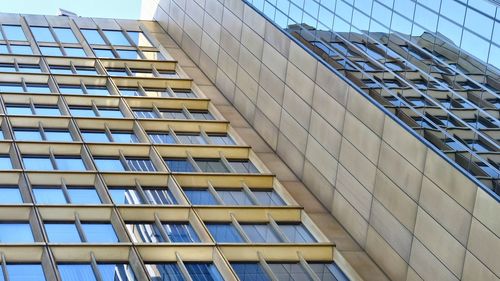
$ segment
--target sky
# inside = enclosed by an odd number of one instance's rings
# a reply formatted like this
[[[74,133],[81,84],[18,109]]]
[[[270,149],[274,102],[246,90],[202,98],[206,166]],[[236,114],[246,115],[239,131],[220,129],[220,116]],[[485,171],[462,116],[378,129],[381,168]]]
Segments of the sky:
[[[0,0],[0,12],[9,13],[37,14],[52,15],[57,15],[60,8],[76,13],[78,16],[87,17],[123,18],[124,19],[139,19],[140,16],[141,0]]]

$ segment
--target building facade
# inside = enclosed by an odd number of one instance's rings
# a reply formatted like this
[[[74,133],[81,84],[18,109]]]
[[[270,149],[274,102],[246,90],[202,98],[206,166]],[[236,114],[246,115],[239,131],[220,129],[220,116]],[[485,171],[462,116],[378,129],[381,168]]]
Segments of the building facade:
[[[156,20],[174,41],[169,47],[180,47],[226,98],[332,215],[331,220],[341,225],[356,243],[318,223],[361,277],[367,280],[499,280],[500,264],[495,257],[500,250],[498,211],[499,159],[498,114],[499,86],[498,82],[500,29],[498,6],[494,1],[443,0],[439,1],[299,1],[236,1],[184,1],[180,0],[143,2],[144,17]]]
[[[236,112],[232,107],[218,109],[210,99],[223,99],[214,86],[204,83],[199,69],[191,65],[180,49],[167,50],[168,36],[156,22],[55,16],[0,14],[0,23],[0,280],[288,280],[359,280],[359,276],[312,218],[328,214],[297,180],[284,184],[267,168],[267,164],[285,166],[273,152],[257,153],[266,145],[252,129],[242,130],[236,119],[234,126],[224,117]],[[251,136],[262,143],[254,152],[241,135]],[[316,209],[310,217],[300,200]],[[321,218],[325,226],[331,223],[329,217]]]

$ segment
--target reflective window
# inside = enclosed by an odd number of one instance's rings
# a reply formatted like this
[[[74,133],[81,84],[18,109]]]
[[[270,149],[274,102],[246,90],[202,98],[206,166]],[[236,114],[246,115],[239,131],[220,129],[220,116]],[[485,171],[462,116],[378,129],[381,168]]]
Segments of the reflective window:
[[[223,281],[223,279],[220,273],[216,267],[213,263],[185,263],[185,266],[189,274],[193,281]]]
[[[165,57],[158,51],[142,51],[143,56],[144,54],[145,59],[152,60],[165,60]]]
[[[12,163],[10,157],[7,155],[0,155],[0,170],[9,170],[13,169]]]
[[[77,74],[84,75],[98,75],[97,70],[96,71],[95,67],[83,66],[75,66],[75,67]]]
[[[65,43],[78,43],[78,41],[74,34],[70,28],[56,27],[54,27],[53,30],[55,33],[60,42]]]
[[[70,106],[70,111],[73,116],[80,117],[94,117],[98,116],[96,114],[91,107],[86,107]]]
[[[17,223],[11,222],[8,223],[0,222],[0,243],[30,243],[34,242],[34,239],[31,228],[29,223],[20,223],[22,222]]]
[[[33,52],[31,46],[27,45],[25,45],[11,44],[10,47],[13,54],[33,54]]]
[[[259,171],[250,160],[228,160],[228,161],[230,165],[235,171],[237,173],[259,173]]]
[[[32,27],[34,26],[30,27],[30,28],[34,36],[36,41],[41,42],[55,42],[55,40],[53,36],[48,27]]]
[[[223,243],[240,243],[245,241],[243,239],[237,230],[234,226],[234,225],[227,223],[206,223],[206,225],[210,233],[215,240],[216,242]]]
[[[218,205],[217,201],[212,193],[210,193],[208,189],[195,189],[191,188],[189,189],[184,189],[184,192],[188,198],[192,205]]]
[[[42,71],[40,67],[40,65],[36,64],[18,64],[19,70],[21,72],[22,72],[41,73]]]
[[[0,204],[7,204],[22,203],[23,201],[19,188],[16,186],[0,186]]]
[[[284,241],[280,238],[270,224],[242,224],[241,226],[248,237],[253,243],[279,243]]]
[[[198,166],[201,170],[202,172],[219,173],[228,173],[229,171],[220,159],[195,159],[195,161]]]
[[[73,71],[72,71],[70,66],[54,65],[50,65],[50,69],[51,73],[58,74],[73,74]]]
[[[107,68],[106,70],[110,76],[129,76],[125,68]]]
[[[67,170],[82,171],[86,170],[85,164],[84,163],[82,159],[78,156],[55,156],[55,161],[58,170]]]
[[[65,193],[60,186],[33,186],[33,193],[35,196],[35,201],[39,204],[100,204],[101,201],[94,187],[88,187],[68,186]]]
[[[180,142],[180,143],[187,144],[206,144],[206,142],[204,138],[198,133],[177,133],[176,135]]]
[[[109,263],[111,264],[98,264],[98,269],[100,273],[101,279],[103,281],[118,281],[116,280],[125,281],[136,281],[135,275],[131,267],[127,264],[115,264]]]
[[[144,90],[145,96],[152,97],[169,97],[171,96],[169,92],[166,88],[144,88]]]
[[[152,243],[167,242],[163,237],[159,229],[156,224],[152,223],[136,223],[132,224],[127,224],[126,227],[128,231],[131,235],[133,242]]]
[[[94,95],[110,95],[110,94],[106,86],[87,85],[86,85],[86,88],[87,94]]]
[[[281,206],[285,205],[285,203],[281,197],[274,191],[269,191],[253,190],[252,192],[253,194],[257,199],[260,205],[271,206]]]
[[[73,141],[73,139],[70,132],[68,130],[60,129],[45,129],[44,132],[45,136],[47,141],[62,141],[69,142]]]
[[[101,117],[110,118],[122,118],[124,117],[122,113],[119,108],[105,107],[98,107],[99,116]]]
[[[2,25],[3,30],[5,34],[7,40],[14,40],[23,41],[27,41],[26,37],[20,25]]]
[[[171,144],[175,143],[175,141],[173,137],[168,133],[160,133],[148,132],[148,134],[150,137],[153,143],[158,144]]]
[[[146,109],[134,109],[133,111],[137,118],[157,118],[157,117],[156,113],[152,110]]]
[[[47,156],[33,156],[23,156],[23,162],[26,169],[31,170],[67,170],[82,171],[86,170],[85,165],[82,160],[79,156],[57,156],[52,160]],[[56,166],[53,165],[54,162]]]
[[[112,225],[108,223],[82,223],[82,228],[88,243],[115,243],[119,242],[118,238],[116,234]]]
[[[81,29],[81,31],[88,43],[90,44],[105,45],[104,39],[101,36],[97,30],[93,29]]]
[[[6,110],[8,114],[13,115],[32,115],[33,113],[29,105],[20,105],[10,104],[6,104]]]
[[[135,45],[140,46],[152,46],[151,42],[148,39],[142,32],[138,31],[128,31],[127,33],[134,43]]]
[[[162,117],[166,119],[188,119],[187,117],[182,110],[161,110]]]
[[[24,92],[24,89],[21,83],[14,83],[0,82],[0,91],[3,92]]]
[[[181,281],[185,280],[177,264],[175,263],[164,263],[160,264],[145,264],[147,273],[152,280],[156,280]]]
[[[37,115],[56,116],[61,116],[61,113],[57,105],[51,106],[53,105],[36,105],[35,103],[35,114]]]
[[[249,196],[245,191],[241,189],[237,190],[227,190],[223,189],[225,190],[217,190],[217,193],[223,201],[225,205],[254,205]]]
[[[69,195],[72,204],[98,204],[102,203],[97,192],[94,187],[68,187],[67,191]]]
[[[143,157],[127,157],[126,161],[131,171],[135,171],[152,172],[156,171],[156,169],[152,162],[149,158]]]
[[[345,274],[340,269],[337,264],[333,263],[308,263],[310,267],[319,278],[322,281],[347,281],[349,280]]]
[[[82,130],[81,133],[84,141],[87,142],[110,142],[109,138],[108,137],[104,131],[92,130]]]
[[[295,243],[309,243],[316,242],[316,240],[303,224],[279,224],[279,229],[283,232],[290,242]]]
[[[66,56],[75,57],[85,57],[87,56],[83,48],[77,47],[64,47],[65,53],[66,51]]]
[[[50,223],[46,222],[44,224],[47,235],[50,242],[59,243],[79,243],[84,240],[81,238],[76,225],[72,223]]]
[[[38,128],[31,129],[21,128],[13,128],[14,135],[14,139],[15,139],[19,141],[43,141],[42,136]]]
[[[138,88],[128,87],[119,87],[120,94],[123,96],[141,96],[141,95]]]
[[[215,120],[215,118],[209,113],[211,112],[205,111],[194,111],[190,110],[190,112],[194,119],[199,120]]]
[[[95,272],[91,264],[58,264],[57,266],[62,279],[62,281],[77,281],[75,280],[90,281],[98,280],[105,281],[114,281],[118,280],[123,281],[136,281],[135,275],[132,269],[128,264],[118,263],[98,263],[95,269],[99,272]]]
[[[285,264],[275,263],[269,263],[269,267],[270,267],[273,273],[279,281],[292,280],[296,281],[301,280],[311,280],[308,274],[300,263],[289,263]]]
[[[164,223],[163,226],[166,233],[170,241],[175,243],[194,242],[200,242],[199,238],[192,226],[188,223]]]
[[[41,264],[9,264],[9,262],[6,266],[9,278],[10,281],[45,281],[46,279],[44,273],[43,268]]]
[[[134,188],[120,188],[112,187],[114,188],[109,188],[109,192],[115,204],[145,204],[144,200],[138,191]]]
[[[187,159],[173,158],[166,158],[165,161],[170,171],[175,172],[195,172],[194,168],[191,164]]]
[[[153,70],[151,69],[140,69],[132,68],[130,69],[132,76],[141,77],[154,77]]]
[[[129,131],[111,131],[114,142],[127,143],[139,143],[139,140],[133,131],[127,132]]]
[[[103,171],[127,171],[118,157],[114,158],[98,158],[94,157],[94,161],[98,170]]]
[[[40,93],[51,93],[51,89],[49,88],[48,84],[38,83],[26,83],[26,88],[27,92]]]
[[[259,263],[231,263],[231,265],[238,277],[241,281],[253,281],[258,280],[267,281],[271,281],[271,280],[262,267]]]
[[[96,57],[101,58],[115,58],[115,56],[111,50],[109,49],[101,49],[95,48],[93,49],[96,56]]]
[[[172,193],[169,189],[161,188],[149,188],[145,187],[143,190],[146,198],[146,202],[148,202],[148,204],[159,205],[168,205],[177,204],[175,198]]]
[[[120,58],[125,59],[141,59],[140,55],[139,54],[136,50],[129,50],[117,49],[116,51],[118,54]]]
[[[123,31],[109,30],[104,30],[103,32],[106,36],[108,40],[113,45],[122,45],[129,46],[130,44],[122,32]]]
[[[208,134],[208,136],[212,144],[217,145],[233,145],[237,144],[235,142],[229,135],[225,134]]]
[[[43,46],[39,46],[40,50],[42,54],[42,55],[49,56],[61,56],[63,55],[61,49],[58,47]]]
[[[3,72],[15,72],[17,71],[14,64],[8,63],[0,63],[0,71]]]
[[[57,265],[62,281],[75,281],[79,280],[86,281],[90,281],[97,280],[94,273],[91,264],[59,264]]]

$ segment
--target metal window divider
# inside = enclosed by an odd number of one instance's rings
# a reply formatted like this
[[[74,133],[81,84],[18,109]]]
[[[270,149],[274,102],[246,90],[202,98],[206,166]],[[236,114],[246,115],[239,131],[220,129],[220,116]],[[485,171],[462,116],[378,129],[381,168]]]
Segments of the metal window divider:
[[[242,180],[241,184],[243,191],[250,199],[254,205],[260,205],[260,204],[257,198],[253,193],[246,183],[243,181]]]
[[[70,64],[70,69],[74,74],[78,74],[75,66],[74,65],[73,61],[71,59]]]
[[[200,134],[207,144],[212,145],[213,145],[213,143],[208,135],[202,127],[203,126],[199,126],[199,128]]]
[[[119,159],[123,166],[126,170],[127,171],[132,171],[131,167],[130,166],[127,162],[125,155],[124,155],[122,150],[121,149],[117,152],[119,152]]]
[[[101,274],[98,268],[98,265],[96,260],[95,255],[93,252],[90,252],[91,260],[91,267],[96,278],[96,281],[103,281],[102,275]]]
[[[128,33],[128,30],[126,30],[122,28],[122,30],[121,28],[122,33],[127,40],[129,41],[130,45],[130,46],[134,47],[138,47],[135,44],[135,43],[131,38]]]
[[[133,72],[132,71],[128,65],[128,63],[124,63],[124,67],[125,71],[128,76],[134,76]]]
[[[137,89],[139,90],[135,91],[141,96],[147,97],[145,96],[147,96],[146,91],[142,85],[138,82],[137,83]]]
[[[268,213],[269,223],[272,229],[279,237],[282,241],[284,243],[291,243],[291,242],[288,238],[283,232],[270,213]]]
[[[261,252],[259,251],[258,250],[257,254],[259,262],[264,271],[267,275],[272,281],[279,281],[279,280],[274,273],[269,265],[264,258]]]
[[[41,122],[38,122],[38,129],[40,134],[42,138],[42,140],[46,141],[48,140],[46,135],[45,132],[45,131]]]
[[[248,236],[245,232],[244,230],[235,217],[234,213],[231,212],[230,214],[231,222],[236,229],[237,231],[243,239],[245,243],[252,243],[251,239]]]
[[[154,222],[163,238],[165,242],[169,242],[170,243],[172,242],[168,235],[168,234],[164,228],[162,223],[158,215],[159,214],[155,212],[154,215]]]
[[[65,178],[61,178],[61,187],[63,194],[67,201],[69,205],[70,204],[72,203],[71,197],[70,197],[66,182]]]
[[[77,212],[74,213],[75,217],[75,225],[77,229],[78,233],[80,236],[81,241],[84,243],[88,242],[88,240],[83,229],[83,227],[81,221]]]
[[[21,77],[21,87],[22,87],[24,92],[28,92],[28,90],[25,79],[24,77]]]
[[[192,120],[195,119],[188,109],[187,108],[185,104],[182,104],[182,111],[185,115],[187,118]]]
[[[51,162],[53,166],[54,170],[58,170],[58,166],[56,162],[55,156],[53,152],[53,148],[51,147],[49,147],[49,159]]]
[[[110,130],[107,122],[105,122],[104,125],[104,133],[108,138],[111,142],[115,142],[114,138],[112,134],[111,130]]]
[[[20,72],[20,69],[17,58],[15,58],[13,59],[14,69],[18,72]]]
[[[237,172],[231,165],[227,159],[224,155],[225,154],[221,151],[219,151],[220,159],[221,157],[221,162],[222,162],[225,167],[226,165],[226,167],[230,173],[237,173]]]
[[[142,198],[143,200],[143,202],[147,202],[149,204],[154,203],[150,201],[140,183],[138,179],[135,179],[135,186],[137,190],[137,191]]]
[[[171,87],[166,87],[166,93],[170,96],[168,97],[172,97],[177,98],[177,96]],[[162,76],[161,75],[161,73],[160,75],[158,71],[157,70],[158,74],[158,77]]]
[[[321,280],[310,266],[306,260],[304,258],[301,252],[299,251],[298,250],[297,254],[299,258],[299,263],[306,272],[309,277],[314,281],[321,281]]]
[[[31,110],[33,115],[36,115],[36,110],[34,102],[32,97],[29,97],[29,106]]]
[[[170,135],[171,135],[175,142],[180,144],[181,142],[177,135],[170,125],[168,125],[168,130]]]
[[[0,252],[1,262],[1,267],[3,272],[3,276],[5,281],[10,281],[10,279],[8,273],[6,261],[6,257],[4,253],[2,252]]]
[[[154,63],[152,63],[151,66],[153,75],[156,77],[161,77],[161,76],[160,72],[156,69],[156,67]],[[169,86],[168,88],[170,88]]]
[[[162,113],[156,105],[155,103],[152,104],[152,108],[153,112],[157,115],[157,118],[163,118],[163,114]]]
[[[215,189],[213,185],[209,179],[207,182],[207,184],[208,190],[210,194],[212,194],[219,205],[223,205],[225,204],[223,200]]]
[[[201,173],[203,172],[202,170],[196,162],[189,151],[186,151],[187,157],[188,162],[193,166],[196,171],[197,172]]]
[[[186,281],[193,281],[193,280],[190,275],[178,251],[175,252],[176,259],[176,263],[179,268],[182,275]]]
[[[94,112],[94,113],[97,117],[101,117],[100,116],[99,110],[96,104],[94,99],[92,99],[91,102],[91,107]]]
[[[89,95],[87,88],[83,81],[83,79],[80,79],[80,86],[84,94],[85,95]]]

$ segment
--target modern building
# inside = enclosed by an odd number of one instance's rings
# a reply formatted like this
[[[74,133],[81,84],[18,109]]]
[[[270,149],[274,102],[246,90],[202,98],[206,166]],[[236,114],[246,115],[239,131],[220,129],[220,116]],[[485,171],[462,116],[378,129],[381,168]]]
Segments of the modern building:
[[[309,0],[233,0],[217,1],[147,0],[143,4],[144,18],[155,19],[173,40],[172,48],[179,47],[217,88],[292,171],[333,216],[331,220],[336,229],[345,229],[352,240],[316,219],[317,225],[336,244],[336,248],[364,280],[499,280],[500,265],[495,253],[500,252],[500,226],[496,217],[499,212],[499,124],[500,14],[497,1],[440,0],[436,1],[412,0],[329,1]],[[270,167],[279,177],[279,169]],[[305,210],[315,210],[305,205]]]

